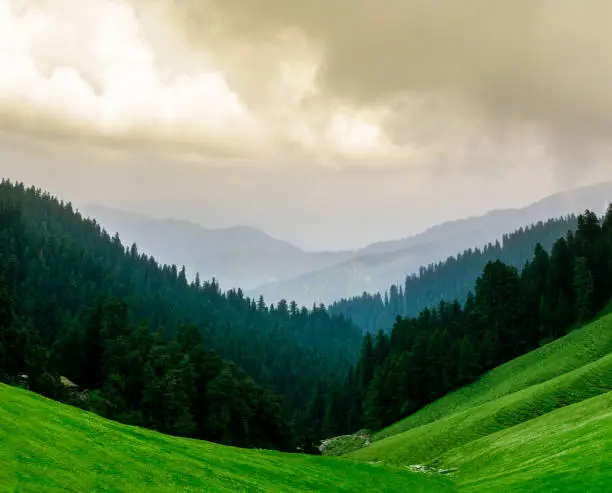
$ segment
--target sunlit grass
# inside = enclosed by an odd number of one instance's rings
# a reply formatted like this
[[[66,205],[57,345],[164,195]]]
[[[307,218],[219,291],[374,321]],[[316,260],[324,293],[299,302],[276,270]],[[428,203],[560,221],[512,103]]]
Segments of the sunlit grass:
[[[523,424],[472,442],[465,446],[453,450],[441,458],[441,464],[461,464],[461,471],[457,478],[461,492],[577,492],[612,492],[612,392],[600,396],[569,406]]]
[[[565,337],[491,371],[477,382],[445,397],[377,435],[378,440],[370,446],[349,454],[346,459],[397,465],[423,464],[440,468],[457,469],[454,479],[460,491],[477,492],[521,492],[525,491],[568,492],[612,492],[612,315],[604,315],[598,320],[569,334]]]
[[[351,454],[351,457],[366,461],[382,461],[393,464],[402,465],[429,463],[449,451],[483,437],[518,425],[563,407],[612,391],[612,353],[603,358],[573,371],[506,396],[475,407],[451,414],[434,422],[385,439]]]
[[[456,491],[451,482],[443,478],[421,476],[402,469],[365,464],[338,459],[232,448],[201,441],[176,438],[110,421],[72,407],[60,404],[23,390],[0,385],[0,491],[26,493],[73,492],[235,492],[280,492],[319,491],[330,492],[385,491],[435,492]]]
[[[582,328],[574,330],[566,336],[492,370],[473,384],[462,388],[438,400],[420,411],[374,435],[373,440],[380,440],[429,423],[453,413],[460,412],[546,381],[590,363],[612,352],[612,315],[605,315],[596,321]]]

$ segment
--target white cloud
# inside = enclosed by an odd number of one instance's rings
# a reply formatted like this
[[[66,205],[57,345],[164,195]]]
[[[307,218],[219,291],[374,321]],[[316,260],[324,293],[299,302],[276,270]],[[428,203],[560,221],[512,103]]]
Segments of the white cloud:
[[[0,0],[0,94],[3,110],[29,116],[28,123],[36,130],[37,123],[46,127],[50,118],[58,125],[66,125],[92,135],[98,134],[130,138],[131,134],[148,133],[147,137],[185,140],[197,143],[198,139],[244,140],[259,138],[257,122],[242,103],[239,96],[229,88],[222,74],[210,66],[193,75],[178,73],[163,82],[152,48],[142,39],[136,12],[127,4],[109,0],[68,1],[32,3],[18,13],[9,0]]]

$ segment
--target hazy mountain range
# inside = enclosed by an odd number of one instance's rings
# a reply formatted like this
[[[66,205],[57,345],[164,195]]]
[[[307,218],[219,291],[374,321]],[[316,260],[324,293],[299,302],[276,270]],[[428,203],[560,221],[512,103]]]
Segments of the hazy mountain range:
[[[110,233],[118,232],[124,244],[136,243],[142,251],[153,255],[161,262],[185,265],[191,275],[198,271],[203,279],[217,278],[223,289],[241,287],[247,295],[256,297],[262,294],[269,303],[280,299],[295,300],[300,304],[310,305],[314,302],[329,303],[342,298],[386,289],[390,284],[402,281],[407,274],[417,271],[420,266],[444,259],[468,248],[481,246],[519,228],[538,221],[591,209],[601,213],[612,198],[612,181],[601,184],[574,189],[555,194],[524,208],[496,210],[480,216],[443,223],[414,236],[375,243],[356,251],[326,252],[308,252],[286,242],[272,237],[254,228],[242,226],[224,229],[208,229],[191,222],[173,219],[162,219],[90,205],[80,208],[82,213],[95,218]]]
[[[152,255],[161,263],[185,265],[189,276],[199,272],[202,279],[216,278],[224,289],[239,287],[245,290],[252,289],[262,284],[290,278],[340,262],[350,257],[352,252],[307,252],[284,241],[276,239],[257,229],[246,226],[218,229],[207,229],[196,223],[174,219],[161,219],[139,214],[121,211],[95,205],[80,207],[82,213],[95,219],[111,234],[118,232],[123,243],[129,245],[136,243],[140,250]]]

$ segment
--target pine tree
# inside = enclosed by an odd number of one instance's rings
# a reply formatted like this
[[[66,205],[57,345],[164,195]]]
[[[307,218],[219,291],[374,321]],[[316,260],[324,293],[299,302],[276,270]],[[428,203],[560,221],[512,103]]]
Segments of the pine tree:
[[[579,257],[575,260],[574,267],[574,290],[576,317],[579,322],[584,322],[590,319],[593,315],[593,307],[594,285],[592,276],[588,266],[587,258],[583,257]]]
[[[82,363],[82,368],[80,372],[82,380],[79,384],[88,389],[97,389],[101,388],[104,380],[103,371],[103,361],[104,347],[102,337],[103,311],[102,300],[98,301],[87,317],[83,334],[81,359]]]
[[[10,333],[14,317],[13,308],[13,302],[7,286],[2,281],[0,277],[0,379],[6,378],[7,373],[11,374],[13,369],[10,363],[12,350]]]
[[[260,296],[257,303],[257,310],[261,313],[267,312],[266,311],[266,304],[262,295],[260,295]]]
[[[373,343],[371,334],[367,333],[365,336],[361,352],[359,372],[359,385],[361,393],[365,395],[370,382],[374,375],[377,360],[374,351]]]
[[[308,403],[305,414],[305,422],[304,424],[306,431],[304,439],[304,448],[307,453],[317,454],[319,445],[324,436],[323,431],[324,422],[326,410],[326,393],[322,382],[318,382],[314,392],[311,397]]]
[[[464,336],[461,340],[459,351],[459,356],[457,370],[458,385],[465,385],[474,381],[481,373],[480,359],[475,347],[467,336]]]
[[[385,366],[378,366],[366,392],[363,407],[363,424],[366,428],[375,430],[380,429],[385,425],[385,412],[387,404],[385,401],[385,383],[388,378]]]

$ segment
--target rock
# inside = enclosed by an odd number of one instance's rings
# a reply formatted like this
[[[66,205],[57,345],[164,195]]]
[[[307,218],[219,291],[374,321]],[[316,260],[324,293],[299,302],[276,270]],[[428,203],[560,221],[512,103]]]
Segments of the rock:
[[[322,441],[319,447],[319,451],[324,455],[331,456],[337,456],[344,455],[351,452],[371,445],[371,441],[370,436],[365,434],[367,430],[363,430],[352,435],[348,435],[340,436],[328,439]]]
[[[63,387],[67,389],[74,390],[78,390],[79,386],[67,378],[63,376],[60,376],[60,381]]]

